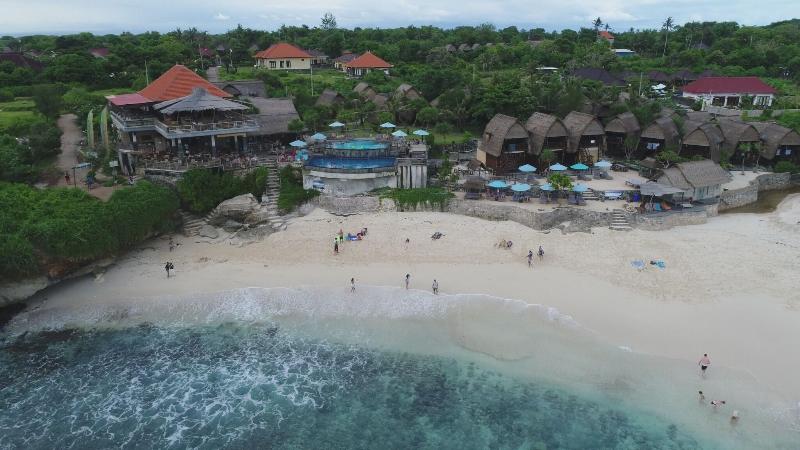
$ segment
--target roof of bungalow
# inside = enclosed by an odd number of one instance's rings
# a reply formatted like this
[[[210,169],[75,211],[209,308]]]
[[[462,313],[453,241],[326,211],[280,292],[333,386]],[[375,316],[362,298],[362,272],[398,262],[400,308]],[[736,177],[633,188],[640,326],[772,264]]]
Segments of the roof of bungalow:
[[[216,53],[213,49],[206,47],[201,47],[199,50],[199,54],[203,57],[212,57],[216,55]]]
[[[686,69],[682,69],[672,74],[671,79],[674,81],[693,81],[698,79],[698,75]]]
[[[164,101],[154,105],[154,108],[164,114],[172,114],[182,112],[192,112],[212,110],[226,111],[241,110],[249,109],[245,105],[210,94],[208,91],[201,87],[195,87],[190,95],[179,98]]]
[[[306,50],[304,51],[313,57],[322,57],[326,58],[329,56],[320,50],[314,49],[304,49]]]
[[[642,130],[641,137],[646,139],[663,140],[666,147],[677,146],[680,137],[680,133],[674,121],[670,116],[663,115],[658,117],[650,124]]]
[[[614,35],[608,31],[602,30],[603,31],[599,31],[598,34],[599,37],[604,39],[611,40],[615,39]]]
[[[605,131],[599,120],[595,116],[580,112],[572,111],[564,118],[563,123],[569,134],[568,141],[568,152],[577,152],[582,136],[600,136],[604,135]]]
[[[762,150],[762,156],[768,159],[772,159],[776,154],[777,149],[782,146],[800,146],[800,134],[796,131],[773,122],[751,122],[752,126],[756,128],[763,143]]]
[[[473,50],[472,49],[472,46],[468,44],[464,43],[463,43],[458,46],[458,50],[462,52],[469,51]]]
[[[394,66],[369,51],[368,51],[349,62],[345,63],[345,66],[349,68],[353,68],[386,69],[391,68]]]
[[[532,146],[532,151],[536,154],[540,154],[543,148],[544,143],[547,138],[562,137],[566,137],[568,134],[567,130],[563,123],[558,117],[544,113],[534,112],[525,123],[525,129],[531,134]]]
[[[705,160],[679,163],[672,167],[663,170],[661,175],[657,180],[659,183],[666,184],[685,190],[720,185],[729,182],[732,178],[731,174],[713,161],[707,159]]]
[[[89,53],[96,58],[105,58],[109,56],[110,52],[109,48],[103,47],[99,47],[101,48],[95,48],[89,49]]]
[[[260,112],[252,117],[259,122],[260,127],[259,131],[252,134],[268,135],[289,133],[288,125],[294,120],[298,120],[299,116],[291,98],[269,98],[249,97],[248,99]]]
[[[721,147],[724,141],[724,137],[721,130],[716,123],[710,122],[697,122],[687,119],[684,123],[683,145],[688,145],[705,147],[709,147],[709,157],[714,160],[719,160]]]
[[[395,96],[400,97],[406,97],[411,99],[420,98],[422,95],[416,88],[411,85],[407,83],[401,83],[397,88],[394,93]]]
[[[332,89],[325,88],[318,98],[315,103],[315,105],[319,106],[323,105],[328,106],[338,103],[342,103],[346,100],[344,96]]]
[[[496,114],[489,122],[486,126],[483,133],[481,143],[481,149],[487,154],[497,157],[501,155],[504,142],[509,134],[513,132],[512,138],[516,138],[521,130],[521,137],[528,136],[525,130],[516,118],[502,114]]]
[[[671,77],[667,74],[661,71],[654,70],[648,72],[647,76],[650,81],[654,81],[662,83],[666,83],[671,81]]]
[[[589,80],[599,81],[608,86],[625,86],[626,84],[623,80],[613,75],[606,70],[601,68],[581,68],[573,70],[572,74],[577,77]]]
[[[358,55],[348,51],[346,51],[340,56],[334,59],[334,61],[341,63],[346,63],[351,61],[358,57]]]
[[[631,136],[637,135],[641,132],[641,128],[637,118],[632,112],[624,112],[611,119],[605,127],[606,132],[622,133]]]
[[[156,102],[174,99],[187,96],[192,93],[193,89],[198,87],[202,87],[209,93],[216,96],[226,98],[232,97],[232,95],[217,87],[197,74],[193,71],[182,65],[175,65],[139,92],[144,97],[152,101]]]
[[[457,51],[457,47],[455,45],[451,44],[447,44],[444,48],[446,52],[453,52]]]
[[[235,96],[244,96],[267,97],[265,87],[263,82],[259,80],[239,80],[235,81],[214,82],[213,84],[226,92]]]
[[[266,49],[256,53],[254,57],[258,59],[269,59],[292,58],[311,58],[311,55],[305,51],[289,43],[281,42],[272,45]]]
[[[370,99],[376,106],[376,109],[380,111],[388,109],[387,105],[390,97],[387,93],[379,93],[375,95]]]
[[[353,91],[360,95],[364,95],[368,97],[372,97],[377,93],[368,83],[364,82],[360,82],[354,87]]]
[[[42,63],[19,52],[0,52],[0,63],[5,62],[10,62],[18,67],[27,68],[37,72],[42,70],[45,67]]]
[[[724,140],[723,147],[733,153],[739,144],[744,143],[752,143],[760,141],[760,135],[758,131],[753,125],[749,123],[731,119],[719,119],[717,123],[723,135]]]
[[[683,89],[684,92],[696,94],[735,93],[739,94],[777,94],[776,89],[765,83],[758,77],[705,77],[688,84]]]

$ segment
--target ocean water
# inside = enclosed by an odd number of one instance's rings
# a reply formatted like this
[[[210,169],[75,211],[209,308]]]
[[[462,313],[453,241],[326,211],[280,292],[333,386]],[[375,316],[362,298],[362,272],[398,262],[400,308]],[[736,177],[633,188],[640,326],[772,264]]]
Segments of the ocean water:
[[[479,296],[434,297],[424,293],[378,288],[354,296],[311,290],[247,290],[148,303],[141,301],[103,310],[39,311],[20,316],[0,343],[0,448],[313,448],[336,449],[380,448],[669,449],[720,448],[791,448],[791,439],[768,441],[754,429],[729,430],[725,415],[703,411],[688,419],[670,413],[671,388],[656,396],[652,386],[680,384],[680,380],[670,380],[668,364],[641,359],[629,352],[592,343],[593,337],[570,318],[550,308]],[[642,379],[625,378],[629,363],[644,368]],[[666,410],[654,408],[641,398],[657,397]],[[611,363],[602,367],[591,355]]]

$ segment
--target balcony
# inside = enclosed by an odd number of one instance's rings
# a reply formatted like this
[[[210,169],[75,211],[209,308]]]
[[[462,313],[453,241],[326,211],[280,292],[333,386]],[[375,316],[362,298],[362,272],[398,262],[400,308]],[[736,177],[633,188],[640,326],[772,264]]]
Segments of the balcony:
[[[189,137],[198,137],[225,134],[254,132],[259,130],[259,125],[256,120],[248,119],[216,122],[200,122],[188,124],[181,124],[169,125],[159,121],[154,121],[156,130],[163,136],[169,139]]]
[[[110,111],[110,116],[115,127],[124,132],[146,131],[150,131],[154,130],[154,125],[155,119],[151,117],[128,117],[114,111]]]

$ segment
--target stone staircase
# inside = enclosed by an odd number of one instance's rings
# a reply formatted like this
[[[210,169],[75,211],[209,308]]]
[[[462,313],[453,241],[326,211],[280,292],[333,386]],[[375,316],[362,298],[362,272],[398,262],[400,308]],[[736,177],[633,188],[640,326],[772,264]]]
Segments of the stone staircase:
[[[633,229],[628,221],[624,211],[620,209],[614,209],[612,212],[612,216],[611,223],[609,229],[617,231],[632,231]]]
[[[587,191],[582,194],[583,199],[586,200],[591,200],[596,201],[600,200],[599,196],[598,195],[593,189],[589,188]]]
[[[288,227],[285,222],[285,218],[280,215],[277,204],[280,188],[279,167],[275,158],[269,158],[266,163],[268,173],[266,183],[266,189],[265,193],[262,197],[262,205],[266,210],[269,224],[274,230],[279,231],[284,230]]]
[[[199,233],[200,229],[206,224],[205,218],[202,218],[188,212],[181,210],[180,209],[179,213],[182,219],[183,229],[183,234],[188,237],[195,236]]]

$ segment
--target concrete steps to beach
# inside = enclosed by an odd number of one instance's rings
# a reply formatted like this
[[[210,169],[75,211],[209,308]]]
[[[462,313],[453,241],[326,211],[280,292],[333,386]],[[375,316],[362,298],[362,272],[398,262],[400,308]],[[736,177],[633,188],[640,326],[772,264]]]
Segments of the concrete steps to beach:
[[[595,201],[600,199],[596,192],[590,188],[585,192],[581,194],[584,200],[595,200]]]
[[[199,217],[185,211],[181,210],[179,213],[182,219],[182,224],[183,234],[188,237],[196,236],[201,228],[206,224],[205,218]]]
[[[633,229],[628,221],[624,211],[615,208],[612,212],[612,216],[611,223],[609,229],[617,231],[632,231]]]
[[[266,209],[269,225],[276,231],[281,231],[286,229],[287,225],[284,217],[280,213],[277,202],[279,197],[280,187],[279,167],[275,158],[269,158],[265,165],[268,171],[265,189],[265,192],[262,198],[262,207]]]

